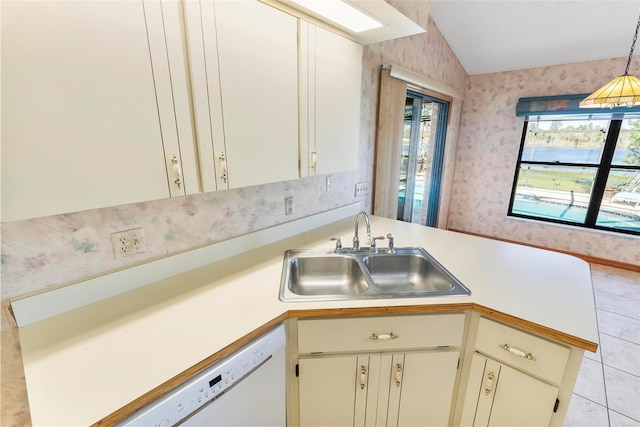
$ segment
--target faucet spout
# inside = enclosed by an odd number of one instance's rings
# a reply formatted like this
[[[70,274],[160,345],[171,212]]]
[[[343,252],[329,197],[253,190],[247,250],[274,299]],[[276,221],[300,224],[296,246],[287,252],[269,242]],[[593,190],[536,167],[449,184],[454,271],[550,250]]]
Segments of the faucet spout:
[[[365,220],[367,236],[370,243],[371,241],[371,226],[369,217],[365,211],[362,211],[357,214],[355,222],[355,229],[353,241],[353,249],[359,249],[360,245],[359,232],[359,225],[360,217],[363,216]]]

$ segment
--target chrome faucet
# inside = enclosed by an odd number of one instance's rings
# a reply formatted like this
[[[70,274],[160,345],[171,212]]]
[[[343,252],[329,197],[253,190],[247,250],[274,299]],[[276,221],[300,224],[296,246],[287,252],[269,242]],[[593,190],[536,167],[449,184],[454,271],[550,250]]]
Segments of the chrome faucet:
[[[371,242],[371,226],[369,217],[365,211],[362,211],[357,214],[355,222],[355,232],[353,240],[353,249],[355,250],[359,249],[360,245],[359,232],[359,221],[361,216],[364,216],[368,241]]]

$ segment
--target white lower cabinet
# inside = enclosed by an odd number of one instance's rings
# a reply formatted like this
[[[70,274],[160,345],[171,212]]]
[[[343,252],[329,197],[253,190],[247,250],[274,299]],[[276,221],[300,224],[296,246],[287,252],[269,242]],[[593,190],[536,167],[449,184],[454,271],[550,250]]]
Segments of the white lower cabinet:
[[[560,391],[571,349],[565,346],[485,318],[479,318],[478,331],[474,347],[462,409],[460,426],[548,426],[558,408]]]
[[[440,426],[449,424],[454,390],[458,371],[460,346],[464,327],[464,313],[455,314],[319,320],[303,320],[299,322],[298,337],[300,352],[298,363],[298,390],[300,425],[305,426]]]
[[[440,426],[448,424],[452,397],[456,376],[459,354],[458,350],[385,354],[339,355],[301,358],[299,362],[299,373],[300,425],[305,426]]]
[[[549,424],[558,394],[558,388],[496,361],[474,352],[461,423],[464,426],[544,426]]]

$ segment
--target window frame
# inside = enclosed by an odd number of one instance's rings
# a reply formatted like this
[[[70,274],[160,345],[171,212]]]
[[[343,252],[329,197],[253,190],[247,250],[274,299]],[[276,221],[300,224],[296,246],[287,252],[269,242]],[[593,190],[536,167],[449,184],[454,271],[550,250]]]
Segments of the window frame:
[[[449,113],[451,101],[450,97],[408,84],[405,100],[412,99],[413,103],[411,142],[411,147],[417,151],[422,107],[425,102],[436,104],[438,109],[438,113],[433,130],[435,134],[431,162],[430,184],[428,190],[424,192],[427,197],[426,218],[423,225],[436,228],[437,225],[446,141],[449,119]],[[415,176],[415,171],[417,152],[412,152],[410,147],[409,156],[409,167],[407,173],[407,184],[405,192],[405,203],[403,207],[403,219],[398,214],[396,219],[412,223],[412,206],[407,209],[407,194],[414,194],[415,182],[409,179],[409,175]],[[400,206],[398,202],[398,213],[400,213]]]
[[[595,115],[589,115],[592,120],[608,120],[609,124],[599,163],[592,163],[548,161],[523,161],[522,157],[529,125],[533,120],[534,116],[525,116],[518,155],[507,214],[508,217],[522,218],[545,222],[567,225],[588,229],[640,236],[640,231],[636,231],[599,225],[597,223],[597,219],[605,192],[607,182],[611,169],[635,170],[640,171],[640,165],[627,165],[611,164],[622,127],[622,123],[625,118],[623,114],[610,114],[602,117]],[[523,164],[541,166],[562,166],[595,168],[596,172],[584,223],[517,213],[513,213],[513,207],[515,199],[519,173]],[[546,114],[538,114],[537,118],[544,117],[559,119],[557,114],[550,113]]]

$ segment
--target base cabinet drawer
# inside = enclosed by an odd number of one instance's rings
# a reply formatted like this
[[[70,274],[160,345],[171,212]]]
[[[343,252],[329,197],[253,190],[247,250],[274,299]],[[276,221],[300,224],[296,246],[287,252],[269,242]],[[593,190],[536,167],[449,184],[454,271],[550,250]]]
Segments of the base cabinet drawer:
[[[464,329],[465,313],[452,313],[450,314],[384,316],[332,319],[319,319],[299,320],[298,325],[298,349],[300,354],[344,352],[382,351],[413,348],[429,348],[449,346],[458,348],[461,344]]]
[[[504,362],[533,375],[557,384],[561,382],[570,352],[569,348],[564,346],[499,323],[485,318],[480,318],[476,343],[476,350],[499,361]]]

